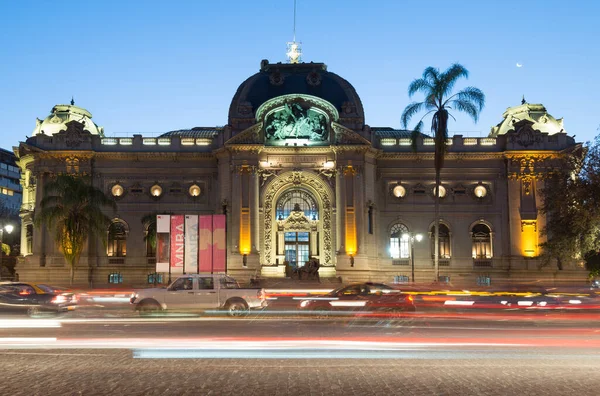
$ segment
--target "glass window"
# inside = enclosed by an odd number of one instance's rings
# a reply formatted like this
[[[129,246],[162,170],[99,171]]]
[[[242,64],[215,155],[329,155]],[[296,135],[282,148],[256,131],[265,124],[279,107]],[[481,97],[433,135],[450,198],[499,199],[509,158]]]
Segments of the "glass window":
[[[472,252],[473,258],[478,259],[488,259],[492,257],[491,242],[491,229],[485,224],[481,223],[476,225],[472,228]]]
[[[182,277],[175,280],[169,288],[170,291],[193,290],[193,278],[191,277]]]
[[[118,273],[110,273],[108,279],[109,277],[108,282],[112,284],[118,284],[123,283],[123,279],[122,274]]]
[[[438,234],[439,232],[439,243],[438,247],[439,249],[439,258],[444,259],[448,259],[451,257],[450,250],[450,233],[448,228],[445,224],[440,224]],[[430,230],[431,240],[431,253],[432,257],[434,256],[435,244],[435,228],[433,225]]]
[[[199,289],[214,289],[214,282],[212,277],[207,277],[203,278],[199,278],[198,280],[198,283]]]
[[[293,210],[298,209],[304,212],[305,216],[312,220],[318,220],[318,207],[315,199],[310,193],[301,189],[294,189],[283,194],[279,199],[276,208],[278,220],[283,220],[287,218]]]
[[[156,229],[156,220],[147,225],[144,238],[146,246],[146,257],[156,257],[156,244],[157,240]]]
[[[126,257],[126,245],[127,233],[128,229],[125,223],[121,221],[114,221],[109,227],[108,234],[107,255],[110,257]]]
[[[408,233],[408,229],[405,225],[401,223],[397,223],[392,227],[390,235],[390,254],[392,258],[409,258],[409,240],[401,238],[403,234]]]
[[[152,273],[148,275],[148,284],[151,284],[158,283],[162,284],[163,279],[162,274],[154,273]]]

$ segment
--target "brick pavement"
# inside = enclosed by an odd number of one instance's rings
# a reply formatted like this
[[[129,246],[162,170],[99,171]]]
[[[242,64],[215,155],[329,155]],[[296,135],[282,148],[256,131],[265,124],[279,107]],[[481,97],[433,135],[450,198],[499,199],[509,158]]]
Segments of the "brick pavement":
[[[537,358],[529,354],[529,358],[495,358],[457,359],[329,359],[325,360],[277,359],[133,359],[131,351],[123,350],[0,350],[0,371],[2,375],[0,395],[200,395],[267,396],[275,395],[470,395],[598,395],[600,387],[598,370],[600,359],[591,354],[579,359],[576,350],[574,355]]]

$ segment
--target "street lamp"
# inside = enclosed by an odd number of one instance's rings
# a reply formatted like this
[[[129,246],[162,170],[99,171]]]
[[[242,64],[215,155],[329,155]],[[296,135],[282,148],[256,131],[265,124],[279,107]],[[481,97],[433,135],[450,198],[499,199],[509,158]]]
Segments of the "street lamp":
[[[404,241],[408,241],[410,242],[411,254],[411,278],[413,285],[415,282],[415,276],[414,272],[415,264],[414,266],[415,261],[414,254],[414,246],[415,240],[420,243],[423,238],[422,234],[416,234],[411,232],[409,233],[405,233],[401,236]]]
[[[13,229],[14,229],[13,225],[9,224],[4,224],[0,225],[0,280],[1,278],[2,270],[2,266],[3,250],[2,252],[3,236],[4,231],[5,229],[8,233],[8,234],[12,233]]]

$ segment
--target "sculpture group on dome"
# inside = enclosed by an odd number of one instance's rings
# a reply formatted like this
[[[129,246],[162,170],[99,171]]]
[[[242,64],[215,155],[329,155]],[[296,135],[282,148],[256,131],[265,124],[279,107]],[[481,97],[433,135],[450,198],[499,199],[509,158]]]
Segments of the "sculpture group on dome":
[[[269,115],[267,119],[267,126],[265,129],[265,135],[267,140],[284,140],[289,138],[302,139],[308,139],[312,141],[323,141],[328,138],[327,129],[327,120],[324,115],[312,109],[305,109],[297,103],[288,104],[286,103],[283,108],[276,111]]]

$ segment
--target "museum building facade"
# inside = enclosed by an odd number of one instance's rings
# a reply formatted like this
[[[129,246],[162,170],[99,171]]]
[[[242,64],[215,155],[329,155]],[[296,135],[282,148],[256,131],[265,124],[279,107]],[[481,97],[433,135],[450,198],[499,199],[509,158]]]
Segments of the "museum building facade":
[[[411,282],[413,265],[416,282],[430,282],[434,280],[433,241],[435,179],[433,138],[422,134],[413,150],[410,131],[366,125],[362,102],[352,85],[320,63],[274,64],[262,60],[260,70],[240,85],[230,105],[226,127],[202,127],[168,132],[160,136],[106,137],[87,110],[74,105],[56,105],[46,119],[38,121],[32,136],[15,148],[23,186],[21,256],[17,269],[21,279],[60,283],[68,280],[69,268],[47,229],[34,227],[33,216],[44,194],[44,184],[56,174],[89,175],[93,184],[115,199],[118,207],[107,233],[107,245],[98,238],[90,239],[76,271],[76,282],[141,284],[155,280],[155,250],[146,236],[149,231],[142,218],[158,214],[227,214],[227,273],[240,278],[286,276],[285,263],[297,268],[313,257],[319,260],[321,277],[341,277],[344,281],[365,280]],[[558,166],[561,157],[572,155],[582,146],[564,131],[562,120],[554,119],[541,104],[522,103],[505,111],[502,121],[484,139],[455,135],[448,140],[448,150],[441,176],[439,267],[443,279],[458,284],[482,284],[539,279],[584,280],[586,272],[574,265],[557,272],[554,266],[542,266],[539,258],[545,217],[540,211],[545,176]]]

